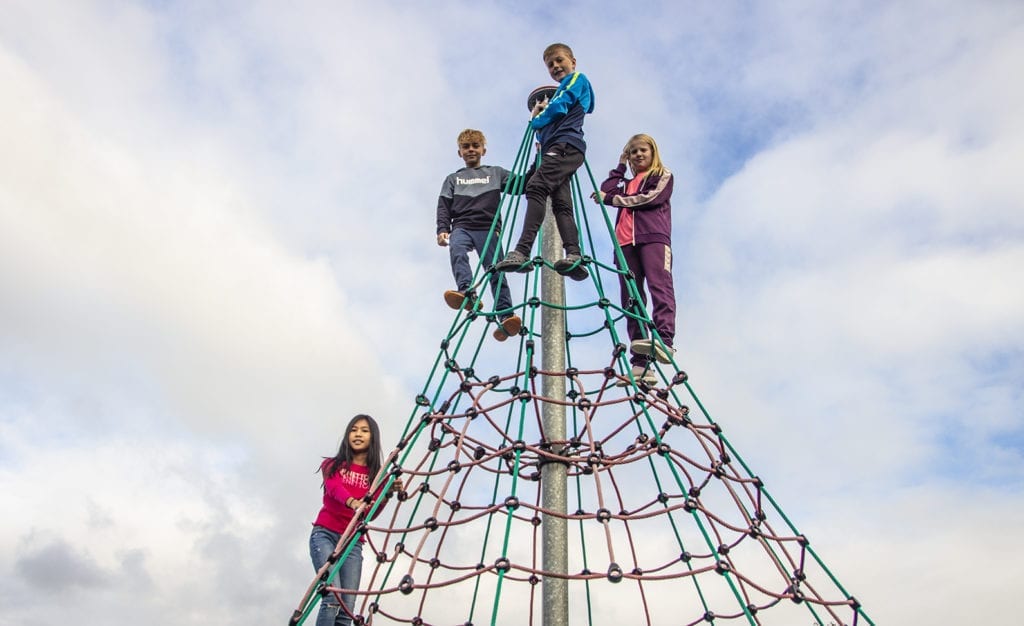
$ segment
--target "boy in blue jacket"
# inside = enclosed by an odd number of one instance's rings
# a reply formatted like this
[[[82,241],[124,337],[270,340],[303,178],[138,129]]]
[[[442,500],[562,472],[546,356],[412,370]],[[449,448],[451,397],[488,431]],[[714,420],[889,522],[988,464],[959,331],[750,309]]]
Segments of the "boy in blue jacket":
[[[586,147],[583,135],[584,116],[594,110],[594,95],[590,84],[585,75],[575,70],[577,64],[570,47],[562,43],[555,43],[545,49],[543,58],[551,78],[559,82],[557,90],[551,99],[538,102],[532,111],[531,127],[536,130],[542,156],[540,165],[526,184],[527,207],[522,232],[516,245],[503,260],[494,266],[497,271],[529,272],[532,268],[529,257],[535,239],[544,218],[547,197],[551,196],[553,213],[566,256],[554,262],[553,266],[556,271],[575,280],[582,280],[589,276],[581,261],[578,230],[573,215],[570,179],[584,160]]]

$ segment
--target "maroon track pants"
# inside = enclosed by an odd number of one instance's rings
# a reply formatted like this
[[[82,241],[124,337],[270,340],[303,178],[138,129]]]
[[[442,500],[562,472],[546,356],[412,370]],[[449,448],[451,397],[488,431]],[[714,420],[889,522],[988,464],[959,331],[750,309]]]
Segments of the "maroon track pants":
[[[628,268],[634,275],[638,291],[645,307],[648,302],[648,290],[652,307],[651,317],[654,326],[664,343],[671,347],[674,341],[676,308],[672,270],[672,256],[670,246],[660,243],[622,245],[622,252]],[[631,318],[627,318],[627,329],[630,341],[642,338],[641,323]],[[620,300],[623,308],[627,308],[631,295],[628,290],[625,276],[620,274]],[[632,361],[634,365],[645,363],[646,357],[634,355]]]

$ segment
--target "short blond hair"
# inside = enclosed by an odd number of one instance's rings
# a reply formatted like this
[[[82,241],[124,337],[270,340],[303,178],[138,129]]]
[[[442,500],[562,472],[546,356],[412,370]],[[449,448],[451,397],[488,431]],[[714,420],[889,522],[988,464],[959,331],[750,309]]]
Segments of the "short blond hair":
[[[485,135],[479,130],[467,128],[460,132],[457,138],[457,146],[461,146],[462,143],[470,143],[475,141],[480,143],[482,145],[486,145]]]
[[[566,44],[562,43],[553,43],[545,48],[542,58],[546,61],[549,56],[560,50],[568,54],[568,56],[574,58],[573,50]]]

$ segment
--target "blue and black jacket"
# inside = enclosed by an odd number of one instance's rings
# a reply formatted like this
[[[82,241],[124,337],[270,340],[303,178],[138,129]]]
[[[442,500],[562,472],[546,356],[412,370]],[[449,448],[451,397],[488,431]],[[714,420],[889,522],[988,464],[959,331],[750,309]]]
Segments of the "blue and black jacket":
[[[556,143],[566,143],[585,153],[586,149],[582,128],[585,115],[594,112],[594,94],[589,80],[581,72],[574,72],[561,80],[556,92],[543,112],[531,120],[531,127],[537,131],[537,137],[543,152]]]

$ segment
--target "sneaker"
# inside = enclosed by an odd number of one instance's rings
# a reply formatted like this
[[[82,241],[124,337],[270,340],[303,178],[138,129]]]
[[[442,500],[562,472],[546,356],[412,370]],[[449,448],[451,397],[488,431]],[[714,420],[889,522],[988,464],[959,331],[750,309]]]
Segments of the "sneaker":
[[[587,269],[581,265],[578,265],[576,268],[565,273],[564,275],[573,280],[578,282],[586,280],[589,276],[589,273]]]
[[[632,341],[630,344],[630,351],[632,354],[647,355],[651,354],[652,339],[642,338]]]
[[[466,293],[454,290],[447,290],[444,294],[444,300],[449,307],[455,310],[460,310],[465,304],[467,309],[473,308],[479,311],[482,307],[482,302],[471,293],[467,295]]]
[[[660,341],[656,342],[651,339],[646,338],[633,341],[630,345],[630,350],[634,354],[653,356],[660,362],[666,364],[671,363],[676,350],[670,346],[667,346]]]
[[[553,269],[560,274],[566,275],[581,264],[582,259],[579,253],[567,253],[565,258],[557,260],[553,264]]]
[[[510,272],[527,273],[532,270],[532,261],[523,254],[516,250],[512,250],[507,254],[505,258],[494,265],[494,270],[500,272]]]
[[[555,271],[576,281],[584,281],[589,275],[589,273],[583,264],[582,257],[577,253],[569,253],[564,258],[554,262],[552,266]]]
[[[656,385],[658,381],[655,372],[648,367],[634,365],[631,369],[633,379],[638,383],[642,382],[652,386]],[[627,377],[623,377],[615,383],[619,387],[626,387],[634,383]]]
[[[493,337],[497,340],[503,342],[511,336],[518,335],[522,327],[522,321],[517,315],[513,315],[501,321],[493,333]]]

